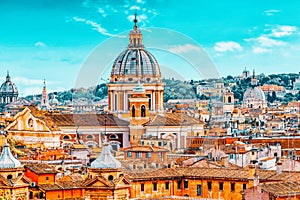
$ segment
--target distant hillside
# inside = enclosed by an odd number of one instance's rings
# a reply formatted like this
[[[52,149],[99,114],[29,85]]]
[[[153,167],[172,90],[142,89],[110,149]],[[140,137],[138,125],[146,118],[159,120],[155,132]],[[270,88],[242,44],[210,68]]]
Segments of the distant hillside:
[[[165,102],[171,99],[189,99],[196,98],[196,88],[199,83],[204,82],[209,82],[213,80],[189,81],[185,81],[170,79],[163,79],[165,86],[164,100]],[[105,83],[103,83],[91,88],[86,89],[82,88],[76,89],[71,89],[67,91],[50,93],[49,96],[51,100],[54,93],[59,102],[70,101],[74,99],[82,98],[86,98],[95,101],[99,101],[107,96],[108,89]],[[263,74],[258,75],[259,85],[268,84],[273,84],[283,86],[287,89],[292,89],[292,84],[299,76],[299,74],[293,73],[287,74],[273,74],[266,76]],[[236,99],[242,100],[245,90],[250,86],[251,78],[241,80],[237,77],[228,76],[221,78],[225,86],[229,86],[230,83],[237,83],[231,89]],[[300,100],[300,94],[295,95],[287,94],[285,98],[280,100],[287,102],[293,100]],[[32,100],[34,96],[28,96],[27,99]],[[205,99],[204,95],[197,98]],[[272,97],[270,98],[276,99],[276,97]],[[36,97],[41,97],[41,94]]]

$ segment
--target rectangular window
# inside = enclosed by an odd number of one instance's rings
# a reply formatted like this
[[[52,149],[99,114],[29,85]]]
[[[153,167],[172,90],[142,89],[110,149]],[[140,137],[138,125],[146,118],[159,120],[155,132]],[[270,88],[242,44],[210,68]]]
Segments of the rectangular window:
[[[132,152],[127,152],[127,157],[132,157]]]
[[[178,180],[177,183],[177,189],[180,190],[181,190],[182,181],[180,180]]]
[[[141,192],[144,192],[144,184],[141,184],[141,190],[140,188]]]
[[[162,146],[162,142],[158,142],[158,146]]]
[[[114,101],[114,105],[115,105],[114,109],[115,111],[118,110],[118,96],[116,93],[115,95],[114,98],[115,96]]]
[[[147,152],[146,154],[146,158],[151,158],[151,154],[152,156],[151,152]]]
[[[136,158],[141,158],[142,156],[142,152],[136,152]]]
[[[231,183],[231,191],[234,192],[235,190],[235,183]]]
[[[219,190],[222,191],[223,191],[224,186],[223,188],[223,182],[220,182],[219,185]]]
[[[165,189],[168,190],[169,190],[169,182],[166,182],[165,185]]]
[[[159,158],[162,158],[162,152],[159,152],[158,155]]]
[[[46,181],[49,181],[49,177],[46,177]]]
[[[246,190],[247,188],[247,184],[244,183],[243,186],[243,190]]]
[[[212,190],[212,182],[210,180],[208,183],[207,181],[208,191],[210,191]]]
[[[153,184],[153,191],[157,191],[157,183],[155,181]]]
[[[184,180],[184,189],[188,189],[188,180]]]
[[[197,196],[201,196],[202,194],[202,186],[201,185],[197,185]]]

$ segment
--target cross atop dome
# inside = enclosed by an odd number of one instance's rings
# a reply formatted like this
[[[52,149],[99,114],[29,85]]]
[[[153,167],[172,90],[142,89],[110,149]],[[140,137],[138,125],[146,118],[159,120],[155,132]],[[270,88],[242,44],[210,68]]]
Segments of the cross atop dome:
[[[9,82],[10,80],[9,70],[7,70],[7,72],[6,81]]]
[[[134,29],[137,29],[137,22],[138,22],[137,18],[137,14],[136,11],[134,15],[135,17],[133,21],[134,21]]]

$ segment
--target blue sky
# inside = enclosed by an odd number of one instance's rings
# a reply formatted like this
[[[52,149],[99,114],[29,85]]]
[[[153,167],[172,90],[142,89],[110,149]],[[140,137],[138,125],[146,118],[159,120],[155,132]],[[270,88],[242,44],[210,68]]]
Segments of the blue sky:
[[[0,0],[0,81],[4,80],[8,68],[12,79],[17,85],[22,96],[41,92],[43,80],[45,77],[49,91],[69,89],[75,86],[86,61],[92,55],[100,59],[94,64],[107,71],[99,74],[96,82],[107,79],[111,62],[126,46],[128,33],[132,26],[132,14],[137,11],[139,20],[138,25],[143,29],[145,46],[154,54],[162,68],[163,75],[192,79],[206,78],[204,68],[214,68],[218,72],[216,76],[239,75],[245,67],[251,70],[255,68],[257,73],[284,73],[300,71],[300,28],[300,1],[294,0],[287,1],[281,0],[251,0],[239,1],[217,0],[213,1],[193,0],[188,1],[170,0],[83,0],[63,0],[59,1],[47,0],[16,1],[10,0]],[[206,61],[210,58],[215,65],[207,66]],[[200,54],[205,57],[203,50],[207,53],[206,58],[197,60]],[[114,39],[118,41],[114,46],[107,45]],[[168,37],[167,31],[172,32],[174,37]],[[195,72],[195,68],[199,68],[201,73]],[[107,58],[105,62],[101,62],[103,57]],[[95,69],[90,68],[90,74]]]

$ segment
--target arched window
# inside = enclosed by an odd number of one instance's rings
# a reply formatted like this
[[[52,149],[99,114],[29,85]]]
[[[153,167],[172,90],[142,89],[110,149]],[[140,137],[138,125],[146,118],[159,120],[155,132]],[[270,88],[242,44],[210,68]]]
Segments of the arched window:
[[[93,140],[94,138],[94,136],[92,135],[87,135],[86,138],[88,140]]]
[[[231,103],[232,101],[232,99],[230,95],[228,98],[228,103]]]
[[[66,135],[64,137],[63,135],[63,140],[71,140],[70,136]]]
[[[135,106],[133,104],[132,108],[131,112],[132,110],[132,117],[135,117]]]
[[[116,134],[111,134],[109,137],[109,139],[115,140],[113,139],[118,139],[118,136]]]
[[[142,105],[141,108],[141,117],[146,117],[146,109],[145,105]]]

